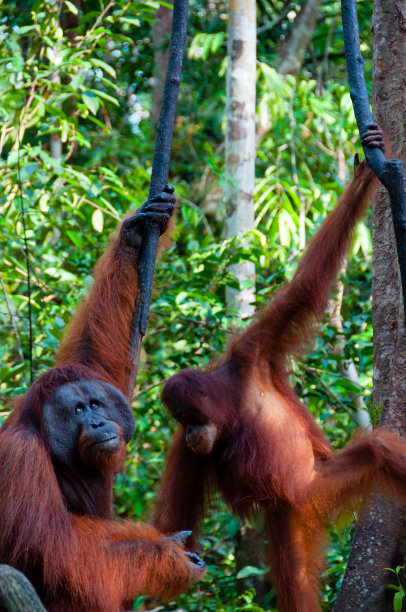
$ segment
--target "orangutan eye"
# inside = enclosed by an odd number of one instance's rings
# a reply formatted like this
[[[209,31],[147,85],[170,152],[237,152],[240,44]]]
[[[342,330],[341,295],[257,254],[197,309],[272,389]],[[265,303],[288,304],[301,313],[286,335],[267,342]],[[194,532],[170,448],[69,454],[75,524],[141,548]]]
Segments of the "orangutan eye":
[[[99,405],[97,401],[95,400],[90,400],[90,401],[89,405],[91,409],[95,409],[98,408]]]
[[[75,406],[75,411],[74,409],[75,414],[79,414],[83,412],[83,406],[80,404],[79,404]]]

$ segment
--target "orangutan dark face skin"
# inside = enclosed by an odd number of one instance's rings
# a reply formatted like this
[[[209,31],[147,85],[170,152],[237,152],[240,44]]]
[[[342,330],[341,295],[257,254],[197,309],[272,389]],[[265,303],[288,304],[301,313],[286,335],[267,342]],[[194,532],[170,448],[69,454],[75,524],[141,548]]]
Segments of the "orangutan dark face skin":
[[[174,209],[174,189],[168,185],[162,192],[147,202],[121,223],[115,236],[95,267],[92,287],[67,329],[57,353],[54,367],[41,374],[18,400],[12,412],[0,429],[0,564],[11,565],[24,573],[37,590],[46,610],[51,612],[91,610],[95,612],[118,612],[132,609],[134,600],[138,595],[171,600],[183,592],[204,574],[204,563],[195,555],[183,550],[190,531],[169,537],[160,533],[151,525],[138,522],[114,520],[113,485],[125,462],[125,446],[134,434],[134,418],[128,402],[132,397],[134,382],[134,362],[131,341],[134,325],[134,307],[139,295],[139,273],[145,238],[150,236],[150,226],[159,228],[160,235],[167,229]]]
[[[123,395],[116,389],[107,383],[95,380],[87,380],[63,385],[58,388],[49,401],[44,403],[43,414],[43,424],[50,450],[52,456],[68,467],[75,465],[81,459],[86,465],[93,452],[98,458],[104,454],[110,457],[119,451],[132,437],[134,430],[134,418],[130,408]]]
[[[200,405],[213,403],[213,399],[208,391],[201,387],[193,404],[182,405],[182,402],[173,404],[169,401],[164,400],[173,417],[184,427],[186,443],[193,452],[197,454],[210,454],[213,450],[218,439],[221,433],[221,426],[215,423],[208,418],[201,409]]]

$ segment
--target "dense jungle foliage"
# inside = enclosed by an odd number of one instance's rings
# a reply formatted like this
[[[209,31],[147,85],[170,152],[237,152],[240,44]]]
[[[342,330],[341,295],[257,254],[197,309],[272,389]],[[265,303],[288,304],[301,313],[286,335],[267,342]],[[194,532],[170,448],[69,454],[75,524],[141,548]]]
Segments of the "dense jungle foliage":
[[[150,110],[154,56],[151,29],[159,1],[87,0],[86,10],[77,3],[55,0],[4,0],[0,2],[0,356],[1,419],[7,414],[10,399],[26,390],[31,378],[52,365],[52,357],[67,323],[91,281],[92,267],[105,247],[120,217],[146,200],[154,142]],[[225,286],[236,284],[227,270],[228,264],[247,257],[257,264],[257,307],[291,276],[299,257],[299,209],[306,202],[305,235],[309,238],[334,204],[343,186],[343,168],[350,177],[353,155],[360,147],[347,86],[339,2],[326,0],[304,66],[297,76],[278,75],[276,60],[280,43],[294,23],[301,2],[258,1],[257,121],[258,125],[255,201],[257,222],[248,247],[237,240],[224,240],[222,192],[227,179],[224,170],[225,83],[227,14],[224,0],[191,1],[188,46],[175,131],[171,177],[178,197],[177,228],[171,248],[162,256],[157,269],[148,335],[145,340],[134,403],[136,430],[125,471],[116,484],[116,514],[147,521],[174,426],[159,401],[161,384],[181,367],[204,364],[225,346],[229,326],[238,324],[225,313]],[[327,316],[321,335],[307,357],[295,365],[295,381],[304,401],[335,447],[342,447],[354,430],[354,396],[361,393],[371,407],[372,354],[370,229],[368,219],[359,226],[354,247],[342,276],[344,294],[335,296],[341,301],[342,330]],[[169,604],[147,603],[147,609],[204,611],[262,610],[249,590],[240,594],[239,579],[265,573],[261,565],[236,571],[234,539],[240,525],[218,501],[206,518],[201,541],[209,570],[204,581],[188,594]],[[331,529],[327,571],[323,576],[323,606],[329,611],[342,578],[351,539],[352,517]],[[372,6],[368,0],[360,0],[358,7],[368,83],[371,79],[370,21]],[[349,381],[342,371],[349,359],[356,365],[361,387]],[[62,26],[69,13],[79,18],[74,41]],[[62,156],[55,156],[51,144],[62,141]],[[265,607],[276,609],[272,592]],[[140,597],[134,610],[146,603]]]

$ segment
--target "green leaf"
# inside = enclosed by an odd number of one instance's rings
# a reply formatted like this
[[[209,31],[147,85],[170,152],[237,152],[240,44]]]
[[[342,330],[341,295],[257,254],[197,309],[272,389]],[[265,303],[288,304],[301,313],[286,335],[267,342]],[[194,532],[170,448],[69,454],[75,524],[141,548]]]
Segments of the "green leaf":
[[[96,115],[100,105],[100,101],[98,96],[92,91],[87,91],[82,93],[82,98],[84,103],[91,112],[95,115]]]
[[[90,58],[90,63],[95,66],[100,68],[109,74],[114,78],[116,78],[116,72],[112,66],[111,66],[107,63],[101,60],[94,58]]]
[[[84,75],[80,73],[79,73],[72,76],[70,84],[74,91],[77,91],[81,84],[82,85],[84,83],[85,79]]]
[[[39,207],[41,211],[45,213],[48,212],[49,208],[49,199],[50,197],[48,193],[43,193],[45,194],[42,194],[39,200]]]
[[[93,95],[100,97],[109,101],[114,104],[114,105],[119,106],[119,101],[103,91],[97,90],[93,90],[89,93],[95,94]]]
[[[39,164],[34,162],[30,162],[32,163],[28,163],[21,168],[20,174],[20,178],[22,181],[26,180],[32,176],[37,169]]]
[[[136,27],[140,27],[140,19],[135,17],[120,17],[119,21],[123,23],[128,23]]]
[[[31,31],[35,30],[39,32],[39,26],[37,25],[32,25],[28,26],[23,26],[19,28],[18,33],[20,35],[22,35],[26,34]]]
[[[17,72],[21,71],[23,69],[24,65],[24,61],[22,57],[20,56],[18,56],[12,59],[12,63],[13,69]]]
[[[65,0],[65,2],[64,3],[71,13],[78,15],[78,10],[76,6],[71,2],[69,0]]]
[[[17,150],[14,150],[10,152],[7,158],[7,165],[10,167],[15,166],[13,165],[17,164],[19,157],[21,162],[22,157],[21,152]]]
[[[243,568],[237,573],[236,578],[239,579],[245,578],[251,576],[259,576],[263,575],[268,571],[266,568],[262,568],[251,566],[246,566]]]
[[[86,118],[90,121],[98,126],[102,129],[107,133],[110,131],[108,127],[103,123],[95,117],[91,117],[90,115]]]
[[[219,49],[225,37],[225,33],[223,32],[219,32],[215,34],[213,34],[211,45],[211,50],[214,55]]]
[[[82,240],[78,233],[74,232],[70,230],[68,230],[67,229],[66,234],[78,248],[82,246]]]
[[[403,595],[404,595],[403,591],[398,591],[394,596],[393,602],[393,606],[394,612],[402,612]]]
[[[103,230],[104,221],[103,214],[101,210],[97,208],[98,209],[95,209],[92,215],[91,221],[93,226],[96,230],[97,231],[101,233]]]

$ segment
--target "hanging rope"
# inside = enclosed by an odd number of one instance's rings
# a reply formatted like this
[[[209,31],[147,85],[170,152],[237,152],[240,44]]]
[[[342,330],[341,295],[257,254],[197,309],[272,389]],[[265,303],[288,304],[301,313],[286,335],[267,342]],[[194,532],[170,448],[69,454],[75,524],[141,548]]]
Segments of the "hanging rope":
[[[188,10],[188,0],[174,0],[171,38],[163,98],[157,132],[149,193],[149,199],[159,194],[165,187],[168,180],[171,148],[173,132],[186,38]],[[142,341],[146,331],[149,316],[154,270],[160,231],[158,226],[152,222],[147,222],[139,265],[139,287],[136,299],[131,334],[132,361],[134,366],[128,395],[131,399],[137,374]]]
[[[364,153],[368,163],[388,191],[391,207],[397,247],[397,251],[401,277],[403,300],[406,305],[406,181],[405,172],[402,162],[396,159],[386,160],[385,156],[381,149],[364,146]],[[363,59],[361,54],[356,0],[342,0],[341,5],[346,59],[350,88],[350,92],[357,124],[361,137],[367,129],[373,123],[365,80]]]

